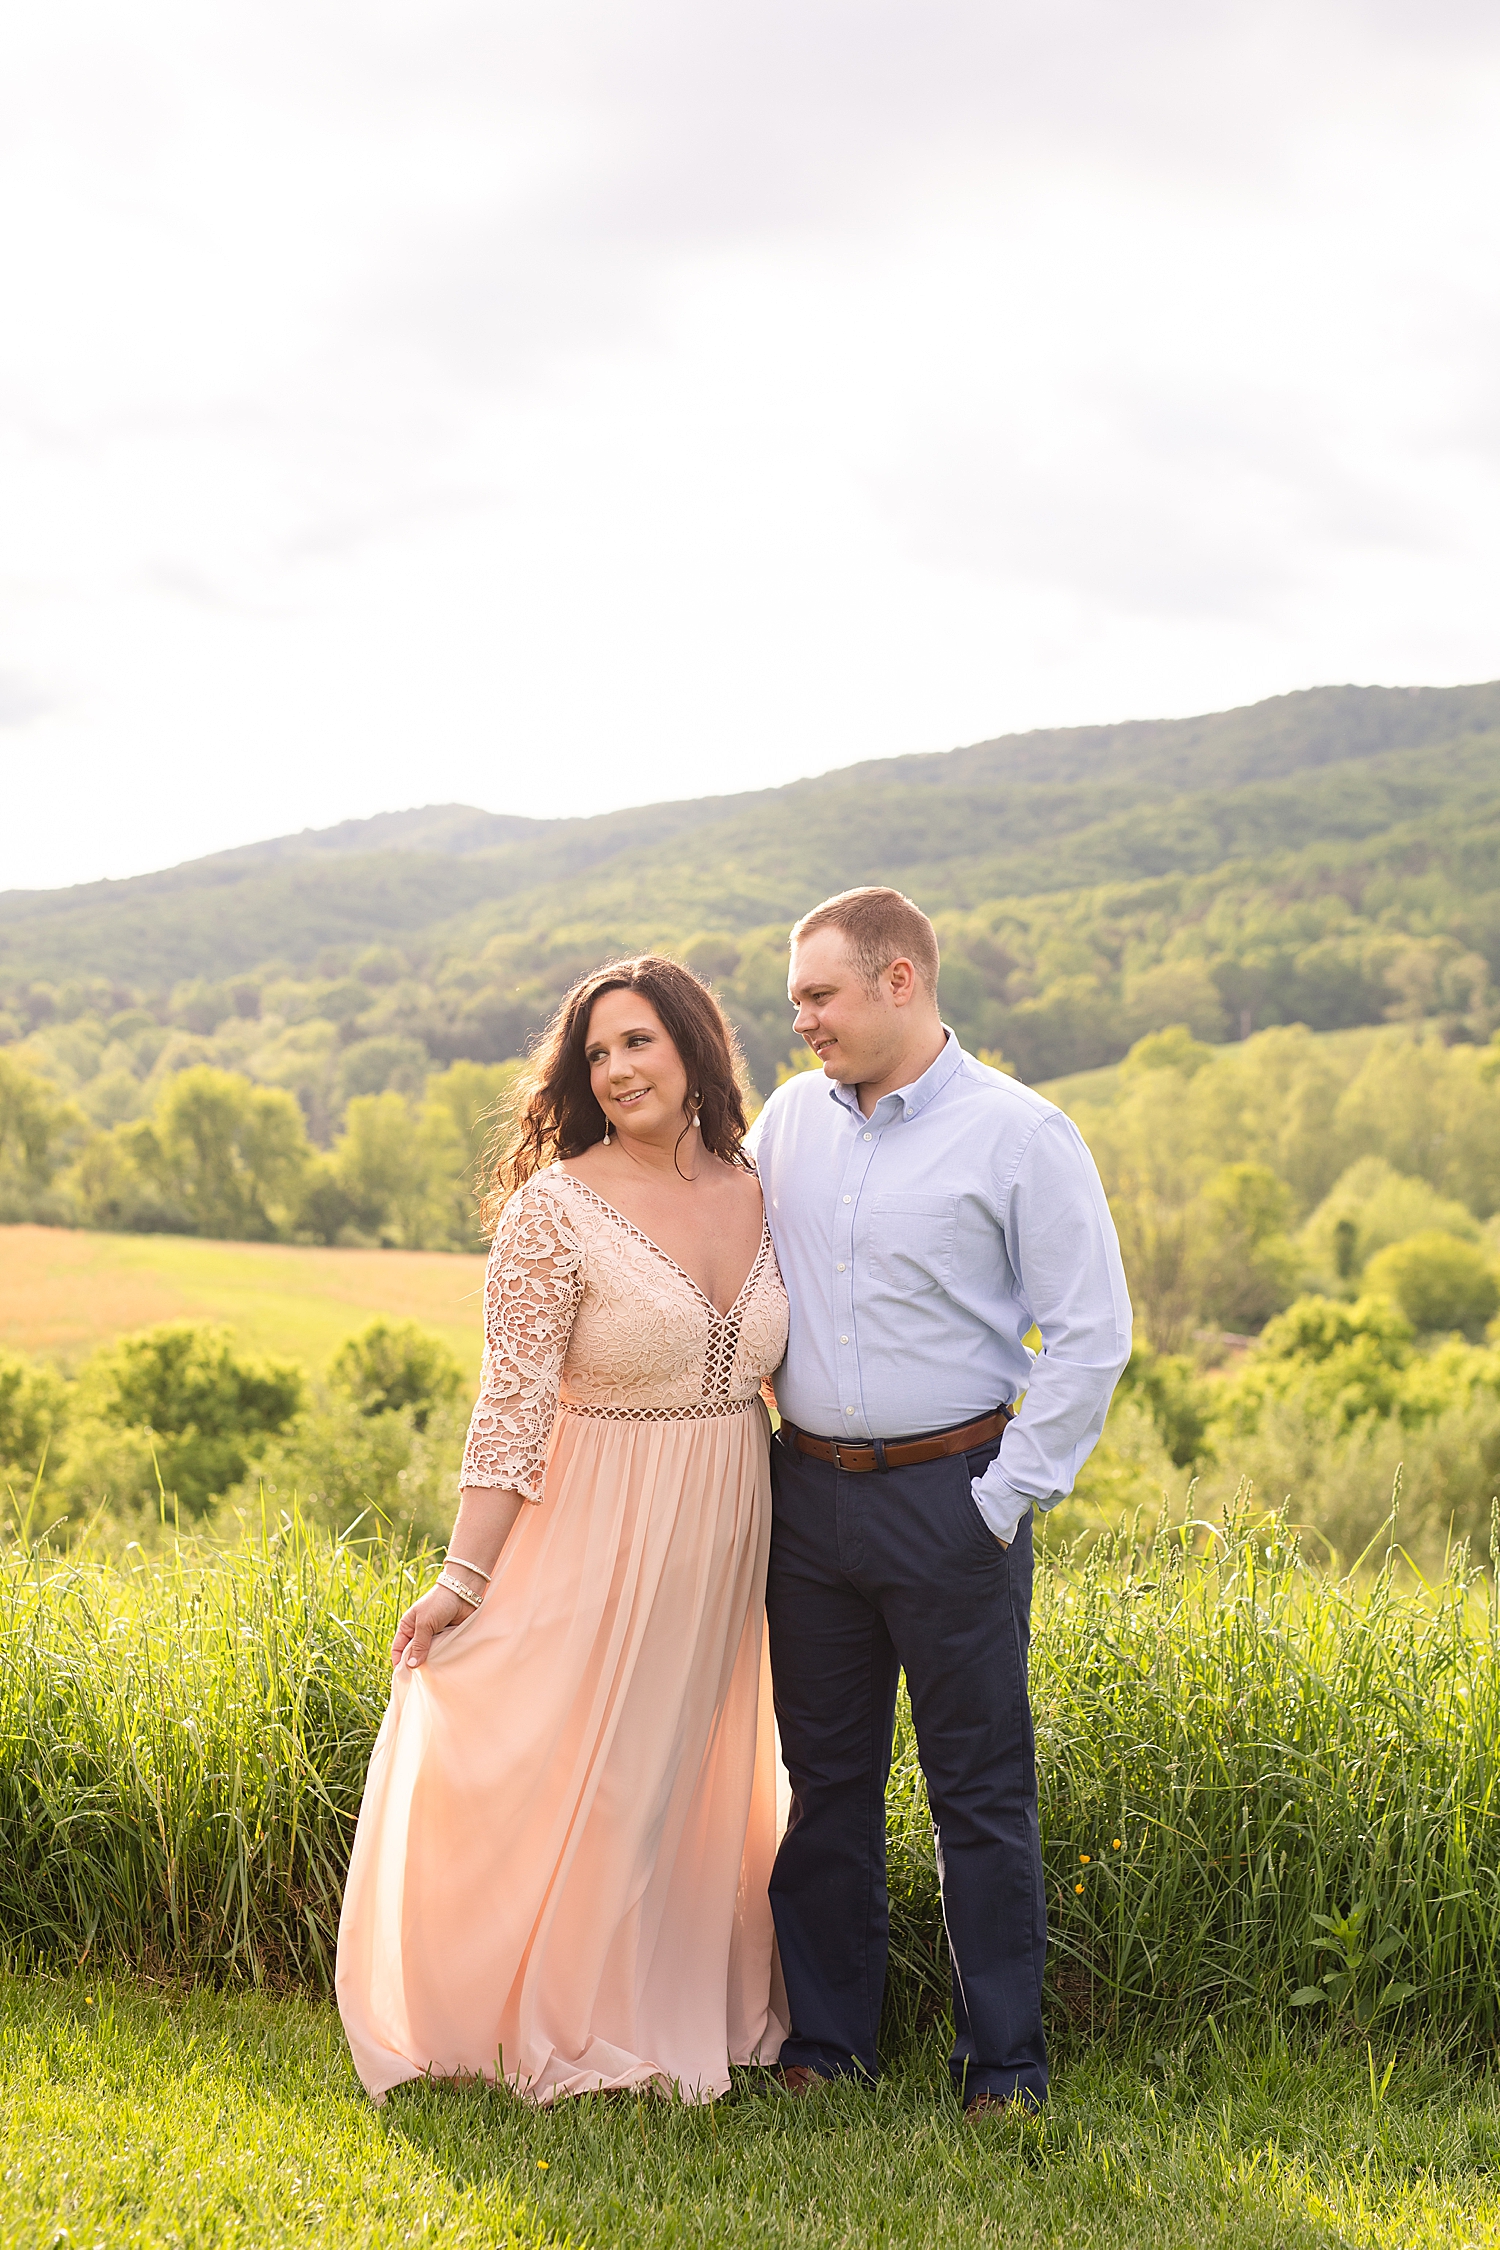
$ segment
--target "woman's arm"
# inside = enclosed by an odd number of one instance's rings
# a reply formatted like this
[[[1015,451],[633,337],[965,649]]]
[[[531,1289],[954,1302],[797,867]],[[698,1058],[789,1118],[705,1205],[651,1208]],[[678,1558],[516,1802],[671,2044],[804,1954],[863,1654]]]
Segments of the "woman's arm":
[[[547,1449],[556,1415],[560,1376],[583,1284],[582,1249],[563,1222],[553,1197],[532,1184],[508,1203],[491,1248],[485,1279],[486,1342],[479,1397],[471,1418],[460,1476],[460,1504],[444,1571],[482,1600],[503,1548],[524,1505],[542,1501]],[[435,1637],[469,1618],[476,1606],[440,1583],[409,1607],[400,1622],[392,1648],[392,1667],[418,1668],[425,1660]]]
[[[470,1486],[463,1489],[443,1574],[454,1576],[482,1601],[487,1590],[486,1574],[492,1576],[504,1546],[526,1502],[518,1492]],[[418,1668],[426,1659],[434,1638],[470,1617],[473,1608],[449,1588],[438,1584],[412,1604],[401,1618],[391,1651],[393,1667]]]

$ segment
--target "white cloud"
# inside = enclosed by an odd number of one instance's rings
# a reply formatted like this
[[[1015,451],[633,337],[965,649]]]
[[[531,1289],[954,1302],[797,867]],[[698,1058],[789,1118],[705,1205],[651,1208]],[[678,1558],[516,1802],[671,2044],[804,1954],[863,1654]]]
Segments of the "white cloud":
[[[0,298],[0,658],[25,691],[1,702],[0,885],[80,880],[394,805],[459,797],[508,811],[563,812],[757,782],[1021,726],[1209,708],[1324,679],[1454,679],[1498,673],[1496,580],[1500,18],[1481,5],[1309,0],[1295,8],[1063,0],[1045,10],[984,0],[778,0],[739,16],[658,0],[638,6],[269,5],[57,0],[0,31]]]

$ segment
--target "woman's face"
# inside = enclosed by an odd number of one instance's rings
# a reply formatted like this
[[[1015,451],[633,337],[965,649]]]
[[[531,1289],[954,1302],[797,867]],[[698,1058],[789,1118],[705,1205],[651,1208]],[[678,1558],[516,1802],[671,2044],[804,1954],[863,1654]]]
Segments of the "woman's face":
[[[676,1141],[687,1115],[688,1080],[680,1055],[650,1001],[644,995],[624,988],[603,993],[591,1009],[585,1050],[592,1090],[612,1131],[630,1137]]]

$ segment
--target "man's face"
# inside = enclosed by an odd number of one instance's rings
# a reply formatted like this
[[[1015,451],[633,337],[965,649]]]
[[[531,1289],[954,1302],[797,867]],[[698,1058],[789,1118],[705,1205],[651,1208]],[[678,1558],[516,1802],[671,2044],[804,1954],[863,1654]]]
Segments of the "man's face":
[[[831,927],[813,931],[792,947],[788,993],[796,1011],[793,1030],[805,1039],[829,1078],[848,1086],[881,1079],[902,1042],[901,1014],[884,977],[873,993],[863,982],[850,962],[843,933]]]

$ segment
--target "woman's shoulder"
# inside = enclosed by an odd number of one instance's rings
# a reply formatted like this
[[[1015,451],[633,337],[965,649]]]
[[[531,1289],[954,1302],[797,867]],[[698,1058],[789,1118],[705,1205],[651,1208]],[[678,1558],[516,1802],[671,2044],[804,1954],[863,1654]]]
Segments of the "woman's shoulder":
[[[558,1163],[535,1172],[511,1193],[501,1212],[496,1232],[497,1241],[502,1234],[513,1234],[528,1223],[538,1221],[554,1227],[566,1227],[570,1210],[576,1211],[577,1201],[569,1192],[569,1176]]]
[[[752,1163],[731,1164],[719,1158],[723,1172],[726,1176],[724,1191],[748,1206],[761,1207],[763,1202],[762,1191],[758,1173]]]

